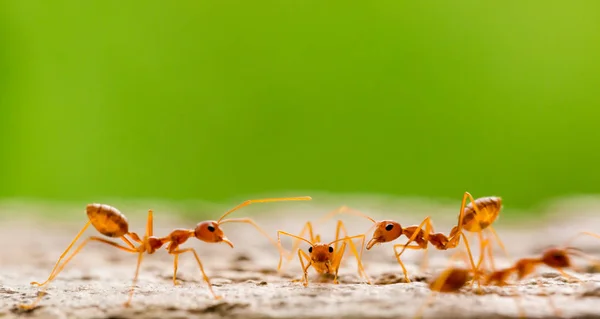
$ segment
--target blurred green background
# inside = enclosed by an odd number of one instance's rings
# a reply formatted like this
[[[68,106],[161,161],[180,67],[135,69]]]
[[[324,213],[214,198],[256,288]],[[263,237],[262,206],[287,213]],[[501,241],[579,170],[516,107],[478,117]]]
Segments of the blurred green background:
[[[600,155],[598,126],[600,118],[600,1],[179,1],[62,1],[1,1],[0,10],[0,197],[96,202],[106,197],[225,201],[253,194],[306,195],[314,192],[383,194],[459,200],[466,189],[477,196],[500,195],[513,207],[527,209],[558,196],[598,192]]]

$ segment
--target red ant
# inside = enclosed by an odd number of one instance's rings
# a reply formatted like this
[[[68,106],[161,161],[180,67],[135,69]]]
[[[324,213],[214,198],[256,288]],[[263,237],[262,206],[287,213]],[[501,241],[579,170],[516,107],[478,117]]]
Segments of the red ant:
[[[404,235],[409,238],[406,244],[397,244],[393,246],[395,256],[403,271],[405,281],[410,282],[407,271],[400,257],[406,249],[419,250],[423,249],[426,253],[429,243],[439,250],[455,249],[459,244],[462,236],[463,239],[474,270],[475,268],[469,243],[463,231],[474,232],[478,233],[480,238],[480,247],[482,254],[484,250],[482,231],[487,228],[493,233],[502,249],[506,251],[496,232],[491,225],[497,218],[501,210],[502,202],[501,197],[489,197],[479,198],[475,200],[469,192],[464,192],[457,225],[452,228],[448,236],[442,233],[435,233],[430,217],[425,218],[418,226],[411,226],[403,228],[400,223],[392,220],[377,221],[361,212],[355,211],[343,206],[327,215],[323,219],[331,218],[335,214],[344,213],[357,215],[366,218],[372,222],[375,229],[371,239],[367,243],[366,249],[369,250],[377,244],[390,242]],[[487,251],[492,259],[491,250]],[[417,245],[409,245],[414,241]],[[398,252],[399,247],[403,249]],[[467,199],[471,200],[468,204]]]
[[[281,231],[277,231],[278,243],[281,246],[281,235],[285,235],[297,239],[293,245],[292,252],[288,258],[288,262],[293,256],[293,252],[297,250],[298,257],[300,261],[303,272],[303,285],[308,287],[308,268],[312,266],[318,274],[334,274],[334,283],[337,284],[338,272],[347,242],[349,245],[352,253],[357,260],[359,272],[359,276],[364,277],[370,285],[370,280],[366,274],[361,261],[362,249],[360,254],[352,241],[352,239],[361,238],[361,247],[364,247],[365,236],[364,234],[353,236],[348,236],[347,231],[342,221],[338,221],[335,240],[328,243],[322,243],[319,235],[314,235],[311,222],[307,222],[298,236],[287,232]],[[300,249],[298,249],[299,244],[298,240],[304,241],[310,245],[308,249],[308,254]],[[283,249],[281,248],[278,269],[281,269],[283,254]],[[301,236],[303,236],[306,231],[309,231],[310,241]],[[339,238],[342,230],[346,236]],[[341,240],[343,243],[338,250],[338,244]],[[303,263],[306,258],[307,264]]]
[[[513,266],[504,269],[493,271],[487,274],[478,270],[483,258],[483,253],[474,271],[470,269],[451,267],[445,270],[431,282],[430,289],[434,292],[439,292],[450,293],[457,292],[466,285],[469,280],[478,281],[482,279],[484,285],[507,286],[509,277],[516,275],[516,279],[519,281],[533,274],[539,265],[545,265],[556,270],[568,278],[572,277],[565,273],[564,269],[575,269],[569,255],[574,255],[586,258],[590,258],[589,257],[573,247],[568,247],[564,248],[551,248],[544,251],[540,257],[530,258],[522,258],[515,262]],[[554,305],[550,299],[548,299],[557,316],[561,313]],[[431,301],[429,298],[417,315],[419,318],[422,311]],[[524,311],[516,299],[521,317],[524,317]],[[483,245],[486,246],[488,242],[486,240]]]
[[[158,249],[167,244],[166,248],[169,254],[174,255],[174,264],[173,283],[177,285],[176,275],[179,255],[190,252],[194,255],[204,279],[208,285],[208,289],[215,299],[222,298],[215,294],[198,255],[193,248],[180,249],[179,246],[184,243],[190,238],[194,237],[208,243],[215,243],[224,242],[233,248],[233,243],[226,237],[221,229],[220,225],[231,222],[238,222],[251,224],[270,240],[275,246],[280,247],[273,239],[252,220],[248,218],[230,219],[224,219],[229,214],[241,208],[254,203],[260,203],[286,201],[311,200],[311,197],[272,198],[248,200],[224,213],[217,221],[206,221],[198,223],[194,229],[176,229],[165,237],[154,237],[153,232],[153,212],[149,209],[145,234],[142,239],[136,233],[130,232],[126,217],[117,209],[108,205],[96,204],[89,204],[86,209],[89,220],[61,255],[50,274],[47,280],[41,283],[35,282],[30,283],[39,286],[45,286],[53,280],[73,257],[78,254],[85,245],[92,241],[100,242],[130,253],[138,254],[137,264],[132,286],[125,306],[130,306],[144,253],[152,254]],[[60,263],[83,233],[91,224],[97,231],[108,237],[121,239],[127,246],[99,237],[92,236],[83,241],[67,259],[61,265]],[[19,306],[26,309],[33,309],[43,297],[43,292],[32,304]],[[131,241],[138,243],[137,248]]]

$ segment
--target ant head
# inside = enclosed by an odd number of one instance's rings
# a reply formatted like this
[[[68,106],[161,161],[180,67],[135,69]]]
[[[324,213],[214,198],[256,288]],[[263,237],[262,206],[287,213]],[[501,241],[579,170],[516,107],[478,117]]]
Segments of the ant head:
[[[566,249],[552,248],[543,253],[542,258],[543,263],[550,267],[555,268],[567,268],[571,267],[570,258],[567,253],[568,253]]]
[[[333,247],[327,244],[316,244],[308,248],[309,254],[310,252],[311,260],[314,262],[325,262],[333,259],[334,249]]]
[[[198,239],[210,243],[215,243],[224,242],[233,248],[233,243],[227,239],[224,235],[223,231],[220,229],[219,224],[215,221],[206,221],[198,224],[194,231],[194,236]]]
[[[372,248],[376,244],[388,242],[392,241],[396,239],[402,235],[403,230],[400,224],[394,221],[388,220],[377,222],[372,238],[369,241],[366,247],[368,249]]]

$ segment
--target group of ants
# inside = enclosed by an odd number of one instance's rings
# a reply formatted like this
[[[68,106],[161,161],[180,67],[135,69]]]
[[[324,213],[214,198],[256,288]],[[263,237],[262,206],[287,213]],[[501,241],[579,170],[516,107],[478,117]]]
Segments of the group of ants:
[[[418,318],[435,293],[450,293],[457,292],[468,285],[476,284],[480,293],[482,285],[507,286],[513,277],[519,281],[534,274],[538,266],[544,265],[556,270],[569,279],[574,279],[564,270],[575,269],[570,256],[577,256],[598,262],[578,249],[567,244],[582,234],[600,238],[598,234],[583,232],[573,237],[564,245],[549,248],[537,257],[519,259],[512,266],[502,269],[496,269],[492,255],[491,238],[485,238],[483,231],[488,229],[505,253],[505,249],[492,225],[500,213],[503,200],[499,197],[484,197],[475,199],[466,191],[461,202],[457,225],[453,227],[448,235],[434,231],[430,217],[425,218],[419,225],[406,227],[393,220],[377,221],[359,211],[343,206],[327,214],[323,219],[330,219],[339,214],[357,215],[368,219],[373,225],[363,234],[349,236],[346,228],[340,219],[337,224],[335,241],[322,243],[319,235],[314,235],[311,222],[307,222],[299,235],[278,230],[276,242],[250,218],[227,218],[232,212],[254,203],[312,200],[310,196],[298,197],[272,198],[248,200],[227,211],[217,221],[205,221],[198,223],[194,229],[176,229],[164,237],[153,236],[153,212],[149,209],[145,234],[141,236],[130,231],[126,217],[116,208],[101,204],[89,204],[86,209],[88,221],[60,256],[49,276],[44,282],[31,282],[37,286],[44,287],[32,303],[19,305],[21,309],[30,310],[36,308],[43,297],[48,284],[53,281],[71,260],[90,242],[99,242],[133,254],[137,254],[137,265],[133,281],[125,306],[131,303],[142,260],[145,254],[152,254],[165,245],[168,253],[174,256],[173,284],[177,285],[178,257],[185,253],[191,253],[194,257],[211,294],[216,299],[222,298],[214,292],[197,252],[192,248],[180,248],[192,236],[206,243],[225,243],[233,248],[233,243],[225,236],[221,226],[227,223],[246,223],[253,226],[270,240],[278,248],[280,256],[278,270],[281,270],[284,257],[290,262],[297,252],[303,272],[302,284],[308,286],[308,268],[313,267],[317,273],[334,275],[333,282],[337,284],[338,272],[347,246],[356,259],[359,277],[371,284],[362,262],[363,248],[370,249],[375,245],[394,241],[404,234],[409,240],[404,244],[397,244],[393,246],[395,256],[402,269],[405,282],[410,282],[406,268],[400,257],[406,249],[425,250],[431,245],[439,250],[457,249],[462,239],[466,249],[456,254],[451,258],[452,263],[461,255],[467,267],[460,267],[453,264],[428,282],[432,295],[418,312]],[[475,263],[465,232],[478,233],[480,250],[479,261]],[[101,237],[91,236],[83,241],[68,255],[75,244],[91,224],[102,235],[123,241],[119,243]],[[291,251],[286,251],[281,244],[281,235],[292,237],[294,241]],[[308,253],[300,249],[300,241],[309,243]],[[374,228],[371,239],[366,242],[366,234]],[[484,266],[485,255],[489,258],[490,267]],[[355,245],[354,240],[360,240],[360,249]],[[524,317],[524,311],[520,309],[520,316]],[[558,315],[559,310],[552,306]]]

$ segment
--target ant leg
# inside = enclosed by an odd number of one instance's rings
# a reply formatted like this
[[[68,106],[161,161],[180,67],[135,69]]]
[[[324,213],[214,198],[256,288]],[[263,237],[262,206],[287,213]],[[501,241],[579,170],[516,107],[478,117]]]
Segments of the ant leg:
[[[357,262],[359,277],[366,279],[368,284],[372,284],[371,283],[370,279],[366,272],[362,263],[362,250],[360,254],[357,249],[352,240],[357,238],[361,238],[361,247],[364,247],[366,237],[365,234],[363,234],[352,236],[349,237],[347,236],[341,239],[335,241],[339,241],[343,240],[343,244],[338,253],[340,254],[338,264],[334,267],[339,268],[342,258],[341,258],[345,250],[346,242],[348,242],[351,251],[355,258]],[[343,224],[340,220],[339,223],[342,223],[343,228]]]
[[[425,237],[425,234],[422,228],[424,226],[431,223],[430,218],[431,217],[426,217],[417,227],[417,231],[415,231],[406,243],[403,249],[399,254],[400,255],[404,252],[405,248],[408,248],[410,243],[414,241],[417,236],[418,236],[420,232],[423,232]]]
[[[192,252],[198,264],[200,270],[202,274],[204,280],[207,284],[210,292],[216,300],[217,299],[221,299],[221,296],[216,295],[213,290],[209,278],[206,274],[204,270],[203,266],[199,257],[195,250],[192,248],[188,248],[186,249],[174,251],[170,253],[176,256],[187,252]]]
[[[121,236],[120,239],[124,242],[125,242],[126,245],[133,249],[137,249],[136,248],[125,236]]]
[[[177,271],[178,267],[178,259],[179,255],[175,254],[177,255],[174,255],[174,266],[173,279],[173,283],[175,286],[179,284],[179,283],[176,278]]]
[[[142,243],[142,239],[140,239],[139,234],[138,236],[135,232],[131,232],[126,235],[129,235],[131,239],[137,243]]]
[[[488,245],[487,249],[485,249],[485,245],[484,244],[487,240],[485,239],[483,235],[483,230],[482,232],[481,230],[477,232],[478,237],[480,246],[480,256],[486,254],[487,252],[492,272],[493,270],[494,272],[496,268],[491,245]]]
[[[130,306],[133,297],[134,291],[137,281],[139,273],[139,269],[143,258],[144,252],[145,251],[140,251],[138,254],[137,264],[135,273],[131,288],[130,289],[128,299],[123,306],[128,307]]]
[[[487,228],[490,230],[495,238],[495,239],[500,247],[509,261],[511,258],[504,244],[503,243],[495,230],[492,225],[489,225]],[[491,251],[491,246],[490,249]]]
[[[361,249],[359,254],[355,244],[350,240],[349,243],[350,249],[357,259],[359,276],[365,278],[370,285],[371,283],[368,275],[367,275],[363,265],[362,264],[362,257],[364,250],[365,243],[366,239],[364,234],[356,238],[361,238]],[[344,237],[348,237],[348,232],[344,224],[341,220],[338,220],[336,230],[336,234],[334,250],[337,250],[337,243],[339,240],[339,234],[342,230]]]
[[[429,250],[428,249],[424,249],[424,253],[422,262],[420,267],[422,272],[426,270],[428,267],[429,256],[428,255]],[[423,238],[425,242],[429,241],[430,234],[434,231],[433,228],[431,221],[425,225],[425,232]]]
[[[62,259],[64,258],[75,243],[81,236],[89,226],[91,223],[91,221],[88,221],[68,246],[65,250],[60,256],[52,270],[49,276],[44,282],[40,283],[35,281],[30,283],[32,285],[41,286],[45,285],[50,281],[54,274]]]
[[[467,237],[465,236],[464,232],[461,231],[460,234],[462,237],[465,244],[465,245],[473,271],[478,271],[478,267],[475,265],[474,261],[470,247],[468,243]],[[483,246],[487,245],[487,243]]]
[[[107,244],[119,249],[132,253],[137,253],[138,251],[111,241],[101,238],[92,236],[83,241],[67,259],[58,267],[57,267],[55,272],[48,278],[47,283],[49,283],[55,279],[58,275],[72,259],[76,255],[81,251],[83,247],[91,241],[96,241]],[[27,305],[23,304],[18,307],[26,309],[32,309],[36,307],[43,297],[47,287],[46,285],[39,294],[38,292],[38,297],[31,304]]]
[[[153,212],[154,211],[150,210],[148,212],[147,222],[146,231],[147,236],[153,236]]]
[[[123,306],[129,307],[131,303],[133,296],[135,287],[138,279],[139,271],[143,257],[145,252],[144,247],[146,245],[141,245],[138,256],[136,269],[133,281],[132,280],[132,285],[130,289],[128,299]],[[148,237],[153,235],[153,211],[149,209],[147,220],[146,231],[144,236],[140,243],[148,243]],[[139,235],[138,237],[136,233],[135,236],[139,241]],[[135,240],[133,236],[131,237]]]
[[[332,263],[333,266],[335,271],[333,282],[335,284],[339,284],[338,277],[338,273],[346,246],[346,241],[343,241],[343,242],[339,250],[337,250]]]
[[[567,273],[562,269],[555,268],[565,279],[578,282],[581,283],[582,281],[582,280],[578,278]]]
[[[301,265],[301,267],[303,271],[303,284],[306,288],[308,285],[308,268],[312,265],[312,261],[310,257],[310,256],[303,251],[302,250],[298,250],[298,255]],[[303,258],[307,258],[308,264],[304,264]]]
[[[293,257],[294,252],[299,248],[299,241],[301,240],[306,242],[312,245],[313,242],[315,242],[313,236],[312,226],[310,222],[307,222],[301,231],[300,235],[294,235],[290,233],[282,231],[277,232],[278,245],[280,248],[280,255],[279,262],[277,267],[278,271],[282,271],[283,255],[283,249],[281,243],[280,235],[284,235],[292,237],[296,240],[293,245],[291,253],[286,258],[288,263]],[[310,235],[311,239],[310,242],[302,237],[306,230],[309,230]]]
[[[406,284],[411,282],[408,276],[408,273],[400,257],[401,253],[402,252],[398,253],[397,248],[402,247],[403,252],[406,248],[410,249],[417,250],[423,249],[419,246],[415,246],[406,244],[397,244],[393,246],[394,254],[403,271],[404,276]]]
[[[510,261],[510,257],[503,243],[500,239],[497,233],[492,226],[493,225],[490,225],[486,227],[489,228],[501,248]],[[465,191],[465,195],[467,195],[477,215],[475,216],[481,216],[481,214],[480,210],[477,205],[475,200],[471,194]],[[493,259],[490,261],[492,265],[492,269],[495,269]],[[480,235],[480,239],[481,241],[481,237]],[[464,212],[464,207],[463,210]],[[481,229],[480,232],[482,231]]]
[[[471,282],[471,288],[476,281],[478,285],[477,292],[481,293],[482,291],[481,287],[482,273],[480,269],[483,262],[485,258],[485,254],[480,254],[479,259],[474,269],[473,270],[473,279]],[[485,240],[484,242],[484,246],[488,246],[486,247],[489,248],[489,240]],[[467,264],[470,261],[466,261]]]

